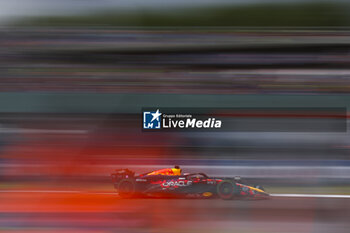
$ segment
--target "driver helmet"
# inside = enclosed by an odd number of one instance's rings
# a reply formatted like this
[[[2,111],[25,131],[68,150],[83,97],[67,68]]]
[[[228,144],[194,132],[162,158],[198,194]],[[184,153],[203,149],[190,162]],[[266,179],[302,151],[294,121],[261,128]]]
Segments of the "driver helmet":
[[[174,175],[181,175],[182,171],[182,170],[177,164],[172,170]]]

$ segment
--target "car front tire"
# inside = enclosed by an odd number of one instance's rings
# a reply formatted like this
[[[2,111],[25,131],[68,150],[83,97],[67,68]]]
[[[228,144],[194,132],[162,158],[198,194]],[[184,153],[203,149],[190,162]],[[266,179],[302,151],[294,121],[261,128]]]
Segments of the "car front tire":
[[[220,198],[225,200],[229,200],[234,198],[236,194],[236,187],[235,183],[230,180],[222,180],[217,186],[217,193]]]

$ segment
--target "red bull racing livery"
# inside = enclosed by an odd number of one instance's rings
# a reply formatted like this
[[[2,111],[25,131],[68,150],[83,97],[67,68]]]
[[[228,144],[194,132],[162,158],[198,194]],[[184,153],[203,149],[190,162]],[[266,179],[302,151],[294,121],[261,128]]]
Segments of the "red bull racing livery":
[[[251,186],[244,184],[238,177],[232,178],[209,177],[203,173],[197,173],[181,174],[181,169],[177,166],[174,168],[168,168],[154,171],[136,176],[135,173],[127,169],[120,169],[111,175],[115,187],[119,195],[124,198],[137,197],[156,197],[201,198],[213,198],[218,197],[225,200],[234,199],[239,199],[243,198],[248,199],[269,199],[269,193],[268,195],[261,186]]]

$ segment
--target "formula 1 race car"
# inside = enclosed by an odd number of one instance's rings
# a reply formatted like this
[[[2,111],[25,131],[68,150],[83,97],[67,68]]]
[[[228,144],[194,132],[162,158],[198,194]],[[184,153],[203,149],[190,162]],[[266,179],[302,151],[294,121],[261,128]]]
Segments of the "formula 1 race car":
[[[139,197],[160,197],[195,198],[213,198],[218,197],[225,200],[242,198],[251,199],[269,199],[269,193],[268,195],[261,186],[249,186],[241,182],[239,177],[231,178],[208,177],[205,173],[197,173],[181,174],[181,170],[179,166],[175,166],[175,168],[167,168],[135,176],[135,173],[127,169],[119,169],[111,175],[115,187],[119,195],[124,198]]]

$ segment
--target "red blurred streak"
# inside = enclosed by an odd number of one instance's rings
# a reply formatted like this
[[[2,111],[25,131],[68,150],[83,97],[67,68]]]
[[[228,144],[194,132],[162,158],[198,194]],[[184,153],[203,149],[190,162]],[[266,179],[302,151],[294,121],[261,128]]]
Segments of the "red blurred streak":
[[[48,193],[43,194],[37,193],[0,193],[0,212],[126,212],[131,210],[132,206],[123,202],[124,201],[115,197],[117,196],[109,195],[103,196],[96,194],[82,194]]]
[[[119,133],[111,135],[100,133],[95,133],[90,139],[84,142],[79,142],[80,135],[68,135],[51,138],[49,139],[43,135],[37,136],[30,134],[22,134],[23,140],[15,144],[11,144],[5,147],[0,158],[15,160],[21,164],[36,165],[38,166],[21,166],[4,170],[4,175],[28,175],[39,174],[44,176],[47,175],[71,176],[85,174],[89,175],[96,174],[103,174],[110,175],[111,170],[107,168],[100,168],[93,165],[101,163],[101,154],[106,161],[110,158],[164,158],[168,155],[177,153],[173,147],[169,147],[169,143],[173,137],[157,136],[150,137],[159,144],[150,148],[146,143],[136,147],[134,144],[140,142],[143,138],[132,137],[132,135],[126,135]],[[125,146],[115,146],[114,143],[120,141],[126,144]]]

